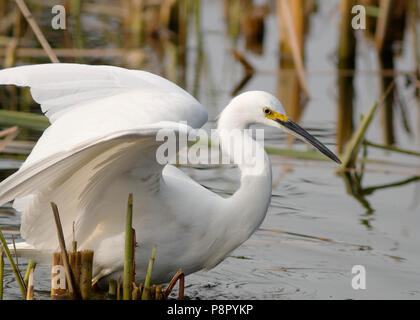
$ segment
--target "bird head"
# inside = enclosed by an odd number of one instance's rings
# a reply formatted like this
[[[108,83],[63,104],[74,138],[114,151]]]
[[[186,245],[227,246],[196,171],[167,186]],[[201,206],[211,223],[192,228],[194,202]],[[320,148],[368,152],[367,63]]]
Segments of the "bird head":
[[[280,101],[272,95],[263,91],[249,91],[239,95],[233,99],[225,110],[230,114],[229,120],[236,119],[232,125],[239,127],[246,127],[252,124],[260,124],[280,129],[289,134],[291,134],[313,146],[322,153],[334,161],[340,164],[341,162],[336,155],[317,139],[287,116],[285,111]]]

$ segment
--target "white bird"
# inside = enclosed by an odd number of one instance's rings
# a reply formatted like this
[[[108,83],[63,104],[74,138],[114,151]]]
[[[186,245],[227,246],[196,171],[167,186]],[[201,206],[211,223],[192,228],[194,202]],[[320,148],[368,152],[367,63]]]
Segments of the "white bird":
[[[249,164],[238,164],[241,174],[240,187],[230,198],[223,198],[200,185],[175,166],[158,164],[155,151],[164,142],[156,140],[156,133],[162,129],[189,132],[207,123],[207,113],[201,104],[183,89],[163,78],[147,72],[108,66],[93,66],[77,64],[45,64],[11,68],[0,71],[0,83],[31,87],[31,94],[51,122],[20,169],[0,184],[0,204],[14,200],[14,208],[22,213],[21,234],[25,241],[17,244],[19,253],[37,260],[58,249],[55,225],[49,202],[54,202],[58,205],[67,246],[71,243],[73,220],[79,248],[94,250],[94,273],[116,277],[123,273],[126,205],[128,193],[133,193],[133,227],[136,231],[138,246],[135,253],[137,282],[143,280],[152,248],[158,245],[152,280],[155,284],[167,282],[180,267],[187,274],[214,267],[253,234],[265,217],[271,199],[272,183],[270,162],[262,147],[247,134],[237,135],[234,140],[234,149],[250,143],[264,153],[262,170],[255,172]],[[235,97],[221,113],[218,123],[219,132],[230,132],[236,129],[244,129],[255,123],[277,127],[304,139],[339,164],[338,158],[322,144],[286,116],[281,103],[271,94],[260,91],[250,91]],[[220,134],[222,150],[237,162],[231,148],[226,148],[228,135]],[[179,121],[186,121],[188,125],[180,126]]]

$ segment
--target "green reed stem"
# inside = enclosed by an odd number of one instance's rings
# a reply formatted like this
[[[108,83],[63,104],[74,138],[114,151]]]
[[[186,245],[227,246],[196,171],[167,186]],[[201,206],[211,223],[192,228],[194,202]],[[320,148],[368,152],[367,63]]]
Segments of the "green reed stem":
[[[143,292],[141,300],[148,300],[150,297],[150,293],[149,295],[150,289],[151,279],[153,267],[155,259],[156,251],[156,244],[153,249],[151,257],[149,260],[149,262],[146,275]]]
[[[373,116],[378,106],[378,102],[374,102],[370,109],[368,115],[364,116],[359,127],[346,147],[342,160],[341,168],[345,168],[354,167],[355,162],[357,154],[359,150],[361,144],[365,136],[365,134],[373,118]]]
[[[5,252],[11,266],[14,274],[19,286],[23,299],[26,299],[26,288],[19,273],[16,265],[8,248],[7,243],[0,229],[0,240],[3,246],[3,251]]]
[[[4,255],[2,246],[0,246],[0,300],[3,300],[3,286],[4,268]]]
[[[35,269],[36,265],[36,262],[32,261],[34,260],[29,260],[29,263],[28,263],[24,278],[24,283],[26,287],[28,286],[28,282],[31,269]]]
[[[364,143],[367,146],[394,152],[402,153],[404,154],[416,156],[420,156],[420,152],[418,152],[402,149],[392,146],[390,146],[382,145],[371,142],[365,140]]]
[[[44,116],[39,114],[35,114],[27,112],[14,111],[6,110],[0,110],[0,124],[5,125],[10,125],[42,131],[46,129],[50,124],[49,120]]]

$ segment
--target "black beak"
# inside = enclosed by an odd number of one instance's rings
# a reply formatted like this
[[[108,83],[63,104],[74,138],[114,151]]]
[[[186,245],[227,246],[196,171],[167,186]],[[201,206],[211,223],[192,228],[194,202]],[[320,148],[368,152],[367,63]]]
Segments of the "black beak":
[[[331,151],[323,144],[301,127],[290,119],[286,121],[282,121],[279,119],[275,119],[276,123],[277,122],[285,128],[289,130],[293,134],[299,138],[303,139],[304,140],[308,143],[315,147],[317,149],[322,153],[334,161],[339,164],[341,164],[341,162],[335,154]]]

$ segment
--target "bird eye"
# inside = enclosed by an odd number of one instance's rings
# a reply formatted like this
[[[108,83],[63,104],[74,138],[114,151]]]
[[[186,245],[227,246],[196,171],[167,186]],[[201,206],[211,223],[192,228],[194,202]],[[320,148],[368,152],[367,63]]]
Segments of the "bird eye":
[[[271,114],[271,110],[269,108],[265,107],[263,110],[265,114],[270,115]]]

